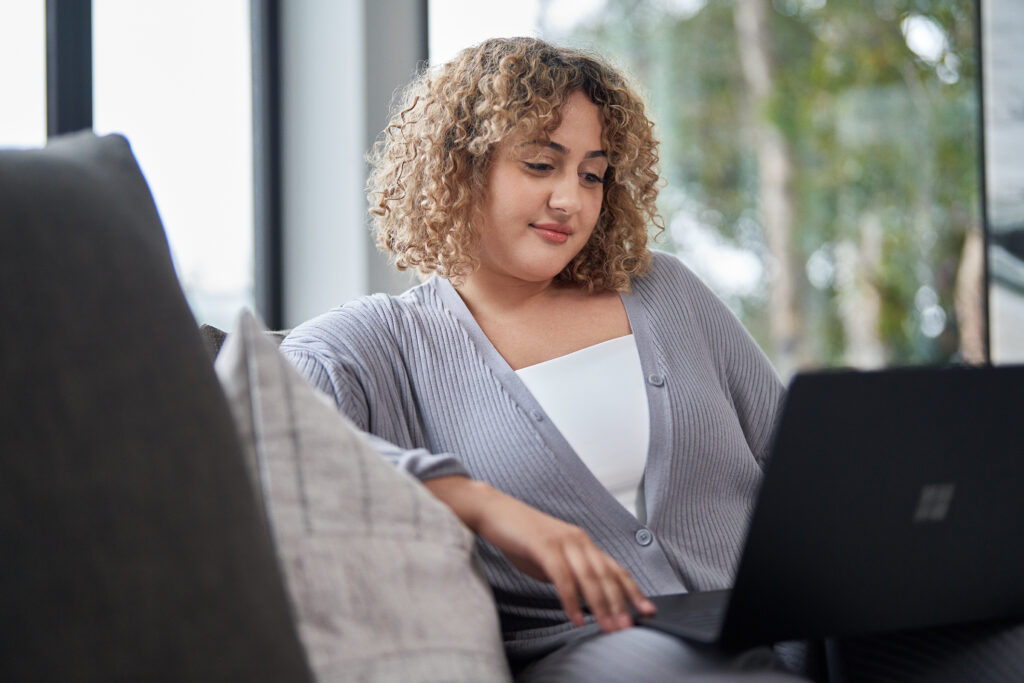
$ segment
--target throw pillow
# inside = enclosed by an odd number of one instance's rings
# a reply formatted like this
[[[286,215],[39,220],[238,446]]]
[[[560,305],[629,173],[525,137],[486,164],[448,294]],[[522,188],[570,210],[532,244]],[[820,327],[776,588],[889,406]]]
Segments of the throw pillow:
[[[216,366],[262,493],[295,610],[300,633],[315,674],[320,680],[450,681],[501,681],[509,678],[491,591],[474,565],[472,534],[415,479],[393,467],[373,450],[366,438],[290,365],[251,313],[244,312],[221,350]]]

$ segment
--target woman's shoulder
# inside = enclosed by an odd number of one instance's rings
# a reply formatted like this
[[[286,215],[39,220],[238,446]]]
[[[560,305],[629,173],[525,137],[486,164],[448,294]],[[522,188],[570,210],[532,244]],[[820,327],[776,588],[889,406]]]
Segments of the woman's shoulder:
[[[294,327],[282,343],[282,350],[295,352],[303,350],[314,352],[343,348],[354,350],[366,348],[377,349],[388,346],[392,341],[407,334],[410,329],[419,328],[418,321],[437,312],[441,305],[432,280],[413,287],[399,295],[380,293],[358,297],[312,318]]]
[[[675,311],[680,315],[708,320],[733,319],[735,315],[724,302],[698,274],[688,266],[675,254],[652,250],[652,260],[651,267],[644,276],[635,279],[633,289],[647,306],[663,311]]]
[[[637,283],[651,287],[668,286],[678,291],[680,286],[690,289],[695,289],[703,295],[710,292],[705,284],[677,255],[662,250],[651,250],[651,266],[645,274],[636,279]]]
[[[651,264],[646,276],[659,275],[663,276],[670,273],[681,273],[689,270],[681,260],[681,259],[674,254],[662,250],[650,249],[651,259]]]

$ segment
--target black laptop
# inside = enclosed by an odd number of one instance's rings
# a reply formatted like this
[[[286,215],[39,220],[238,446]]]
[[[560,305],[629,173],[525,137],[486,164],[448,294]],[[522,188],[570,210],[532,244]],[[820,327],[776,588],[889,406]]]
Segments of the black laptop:
[[[799,374],[792,380],[774,435],[772,452],[731,590],[653,597],[659,613],[637,622],[696,641],[741,646],[824,636],[861,634],[1024,615],[1024,366],[1007,367],[893,369],[867,372],[829,371]]]

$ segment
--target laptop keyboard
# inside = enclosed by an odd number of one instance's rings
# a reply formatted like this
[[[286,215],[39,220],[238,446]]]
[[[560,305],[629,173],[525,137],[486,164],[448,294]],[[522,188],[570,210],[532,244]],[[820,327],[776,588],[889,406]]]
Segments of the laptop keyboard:
[[[718,638],[728,605],[728,591],[723,590],[699,594],[685,594],[653,597],[652,599],[659,611],[646,622],[653,626],[684,635],[688,635],[709,641]]]
[[[723,605],[723,607],[681,611],[673,615],[676,621],[681,624],[699,631],[709,633],[716,633],[722,621],[725,610]]]

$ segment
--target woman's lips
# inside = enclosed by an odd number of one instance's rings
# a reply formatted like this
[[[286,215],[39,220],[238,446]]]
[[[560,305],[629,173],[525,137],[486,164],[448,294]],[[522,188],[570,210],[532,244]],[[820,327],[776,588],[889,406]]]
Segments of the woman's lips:
[[[572,229],[569,225],[557,223],[541,223],[539,224],[530,224],[530,227],[534,229],[536,233],[544,239],[552,243],[561,244],[566,242],[572,233]]]

